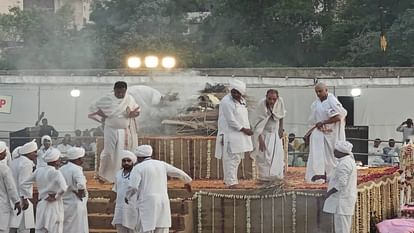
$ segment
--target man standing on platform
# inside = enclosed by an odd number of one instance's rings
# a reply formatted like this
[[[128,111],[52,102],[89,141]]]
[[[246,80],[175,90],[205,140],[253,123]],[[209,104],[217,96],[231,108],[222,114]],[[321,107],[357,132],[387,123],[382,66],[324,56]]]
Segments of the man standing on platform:
[[[114,185],[112,190],[116,193],[116,203],[114,212],[114,216],[112,221],[112,225],[116,227],[118,233],[136,233],[137,224],[138,216],[137,203],[136,203],[138,199],[136,194],[130,197],[129,204],[125,203],[125,199],[127,190],[129,185],[131,172],[134,166],[137,161],[137,156],[133,153],[126,150],[120,151],[122,164],[122,169],[118,171]]]
[[[137,193],[138,199],[137,203],[138,209],[138,232],[143,233],[168,233],[171,226],[171,215],[170,202],[168,194],[167,176],[178,178],[184,181],[187,191],[191,192],[191,186],[190,184],[192,180],[185,172],[165,162],[151,159],[152,153],[153,151],[151,145],[140,145],[134,152],[138,158],[138,163],[133,169],[130,176],[130,181],[126,195],[125,202],[128,204],[131,200],[131,204],[134,197]]]
[[[354,214],[355,205],[357,198],[357,170],[354,158],[352,152],[353,145],[346,141],[338,141],[335,145],[334,155],[338,160],[338,164],[334,171],[332,176],[328,182],[328,188],[323,209],[324,212],[334,214],[334,219],[335,233],[351,233],[352,217]],[[311,180],[326,179],[326,175],[315,175]]]
[[[86,193],[87,195],[86,179],[83,173],[82,165],[83,161],[82,159],[85,154],[85,149],[77,147],[71,147],[67,152],[66,158],[70,161],[59,169],[63,176],[68,186],[68,188],[63,196],[64,212],[63,233],[89,233],[88,223],[87,202],[88,201]]]
[[[278,178],[282,179],[284,174],[284,152],[281,138],[283,137],[283,119],[285,116],[286,112],[283,99],[279,95],[277,90],[269,89],[265,98],[259,101],[255,108],[256,118],[253,123],[254,131],[254,140],[255,149],[253,153],[254,154],[258,172],[258,181],[269,181],[273,178]]]
[[[121,162],[118,154],[121,149],[132,149],[138,144],[137,125],[135,118],[139,116],[140,110],[133,97],[127,94],[127,84],[122,81],[117,81],[114,86],[113,92],[101,98],[93,104],[90,109],[92,113],[87,116],[90,118],[104,123],[104,148],[100,157],[99,178],[101,181],[114,182],[116,173],[121,167]]]
[[[11,162],[10,166],[13,176],[17,188],[19,193],[19,197],[22,197],[23,195],[19,188],[23,183],[26,180],[33,174],[34,162],[32,162],[36,160],[38,147],[36,142],[32,141],[25,144],[18,150],[18,155]],[[18,216],[14,215],[10,218],[10,233],[29,233],[31,228],[35,228],[35,224],[34,215],[33,205],[30,200],[26,199],[21,202],[23,213]],[[26,194],[28,198],[32,198],[33,186],[31,186],[26,188]]]
[[[311,114],[308,121],[314,126],[311,130],[310,138],[309,155],[305,178],[306,182],[311,183],[311,180],[314,175],[322,175],[326,174],[329,180],[331,174],[336,166],[336,161],[333,154],[335,143],[340,140],[345,140],[345,118],[347,114],[347,111],[333,94],[329,93],[326,85],[322,83],[318,83],[315,87],[315,91],[318,98],[311,106]],[[320,183],[324,181],[316,181]]]
[[[25,202],[27,198],[31,198],[32,193],[31,188],[34,182],[36,182],[38,191],[38,196],[39,200],[36,209],[36,226],[35,233],[63,233],[64,210],[62,196],[67,188],[65,180],[61,173],[57,168],[59,167],[61,154],[59,150],[54,148],[46,153],[44,157],[45,161],[48,165],[37,169],[35,171],[28,179],[21,184],[19,188]]]
[[[223,98],[219,106],[218,127],[218,132],[216,142],[216,146],[215,157],[223,160],[224,183],[230,188],[236,188],[238,184],[238,180],[237,173],[239,165],[244,156],[245,152],[249,152],[253,150],[252,139],[253,132],[250,128],[250,125],[248,117],[248,112],[245,99],[243,97],[246,93],[246,87],[245,83],[239,80],[233,79],[230,82],[230,93]]]

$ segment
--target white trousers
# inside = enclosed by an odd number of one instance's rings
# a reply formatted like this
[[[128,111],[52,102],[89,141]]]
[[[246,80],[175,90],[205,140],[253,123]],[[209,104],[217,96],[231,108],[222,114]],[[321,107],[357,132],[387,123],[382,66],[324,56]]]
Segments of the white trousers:
[[[112,183],[115,181],[115,177],[116,173],[121,167],[121,160],[118,155],[119,155],[119,151],[123,149],[124,147],[125,138],[123,134],[125,133],[124,130],[117,129],[105,126],[104,131],[104,148],[100,156],[99,176]]]
[[[241,161],[244,157],[244,153],[230,153],[228,152],[224,154],[222,158],[223,162],[224,183],[229,186],[238,184],[238,178],[237,174],[239,165]]]
[[[352,215],[348,215],[334,214],[334,219],[335,233],[351,233],[352,221]]]
[[[151,231],[141,232],[144,233],[169,233],[169,228],[156,228],[155,230]]]
[[[125,227],[120,224],[116,224],[115,226],[116,226],[117,233],[137,233],[137,231],[135,230],[130,229]]]
[[[22,227],[18,229],[16,228],[10,228],[10,231],[8,232],[13,233],[30,233],[30,229],[25,229]]]

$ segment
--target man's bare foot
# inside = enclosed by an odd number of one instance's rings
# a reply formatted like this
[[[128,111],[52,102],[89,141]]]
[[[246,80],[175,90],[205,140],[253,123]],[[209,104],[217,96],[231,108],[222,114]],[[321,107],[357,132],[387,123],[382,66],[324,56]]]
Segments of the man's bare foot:
[[[236,189],[240,187],[238,184],[236,184],[228,186],[229,189]]]

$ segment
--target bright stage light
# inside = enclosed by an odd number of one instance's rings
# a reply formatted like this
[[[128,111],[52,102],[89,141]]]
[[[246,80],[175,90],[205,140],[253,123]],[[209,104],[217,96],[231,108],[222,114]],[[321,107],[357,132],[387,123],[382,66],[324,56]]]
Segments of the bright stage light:
[[[145,66],[148,68],[156,68],[158,66],[159,62],[159,61],[158,57],[154,56],[149,56],[145,57]]]
[[[127,63],[129,68],[135,69],[140,67],[141,65],[141,59],[138,57],[130,57],[129,59],[128,57]]]
[[[71,90],[70,95],[75,98],[80,96],[80,90],[76,89],[72,89],[74,90]]]
[[[359,88],[353,88],[351,91],[351,95],[354,97],[360,96],[361,94],[361,89]]]
[[[162,60],[162,66],[165,68],[170,69],[175,67],[176,63],[176,61],[174,57],[168,56],[166,58],[165,56]]]

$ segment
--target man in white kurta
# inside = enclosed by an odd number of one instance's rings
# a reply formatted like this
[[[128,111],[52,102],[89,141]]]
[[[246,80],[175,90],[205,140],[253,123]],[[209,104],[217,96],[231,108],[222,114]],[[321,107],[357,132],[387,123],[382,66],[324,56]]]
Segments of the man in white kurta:
[[[52,145],[52,140],[50,136],[48,135],[44,135],[43,137],[42,135],[41,142],[42,144],[37,153],[37,160],[36,167],[39,168],[37,167],[47,166],[47,163],[44,161],[43,156],[45,155],[46,151],[50,149]]]
[[[35,233],[63,233],[64,210],[62,196],[67,189],[67,185],[61,172],[57,169],[60,163],[61,152],[54,148],[45,154],[44,159],[47,162],[48,166],[38,168],[28,179],[21,184],[19,188],[23,198],[25,200],[30,197],[31,193],[30,189],[35,181],[39,192],[38,197],[39,199],[36,210],[36,222]]]
[[[352,217],[354,215],[355,205],[357,198],[357,170],[354,158],[352,152],[353,145],[346,141],[338,141],[335,145],[335,156],[338,160],[338,164],[334,170],[333,174],[328,183],[328,189],[323,209],[324,212],[334,214],[334,219],[335,233],[351,233]],[[312,180],[325,179],[326,177],[321,177],[315,176]]]
[[[67,151],[66,158],[69,162],[63,166],[59,169],[63,176],[68,187],[66,191],[63,196],[64,212],[63,233],[89,233],[88,223],[88,219],[87,204],[88,199],[86,194],[87,192],[86,179],[83,173],[82,165],[83,161],[82,159],[85,154],[85,149],[77,147],[73,147]]]
[[[227,186],[234,189],[238,183],[237,171],[240,163],[244,156],[245,152],[249,152],[253,150],[253,146],[251,137],[254,132],[250,129],[250,125],[248,117],[248,112],[245,99],[242,96],[246,94],[246,84],[239,80],[233,79],[229,81],[231,93],[223,97],[219,106],[218,127],[218,131],[216,143],[215,157],[223,160],[223,165],[224,181]]]
[[[337,164],[333,152],[336,141],[341,140],[345,140],[345,119],[347,112],[335,96],[328,92],[326,85],[322,83],[318,83],[315,87],[315,91],[317,95],[318,99],[314,101],[311,107],[311,114],[309,118],[309,122],[313,127],[310,134],[309,156],[306,170],[305,181],[312,184],[311,178],[315,175],[322,175],[327,174],[328,180]],[[315,181],[319,183],[324,181]]]
[[[20,201],[13,177],[10,168],[6,165],[0,162],[0,233],[9,233],[9,221],[11,216],[15,215],[19,215],[21,212]],[[5,161],[7,154],[7,148],[6,144],[2,141],[0,141],[0,161]],[[18,212],[14,212],[15,209]]]
[[[138,143],[138,126],[135,118],[138,117],[140,110],[133,97],[127,93],[127,83],[120,81],[115,83],[113,92],[101,98],[93,104],[90,109],[92,113],[88,115],[91,118],[104,123],[104,148],[100,156],[99,176],[100,180],[112,183],[114,182],[116,173],[121,167],[121,162],[119,156],[119,150],[128,149],[130,150],[136,147]]]
[[[130,184],[126,193],[126,201],[132,200],[134,195],[137,194],[138,198],[137,204],[138,208],[138,232],[143,233],[168,233],[171,226],[171,218],[170,201],[168,195],[167,176],[178,178],[184,181],[186,189],[191,192],[191,188],[190,183],[192,180],[185,172],[165,162],[151,159],[152,149],[150,145],[141,145],[134,150],[135,155],[138,157],[138,163],[132,170]]]
[[[10,166],[13,176],[15,182],[19,192],[19,197],[23,196],[19,188],[23,183],[26,180],[33,174],[34,162],[36,159],[38,147],[36,142],[32,141],[25,144],[19,148],[16,154],[14,153]],[[35,228],[35,223],[33,205],[30,200],[27,200],[22,203],[23,213],[17,216],[15,215],[10,218],[10,233],[29,233],[31,228]],[[32,198],[33,186],[30,186],[26,191],[28,198]]]
[[[136,194],[130,197],[128,205],[125,201],[126,193],[129,185],[131,172],[134,165],[137,161],[137,158],[135,154],[126,150],[120,152],[122,164],[122,169],[118,171],[114,185],[112,190],[116,193],[116,203],[112,223],[116,228],[118,233],[137,233],[137,224],[138,218],[137,201],[138,199]]]
[[[266,97],[258,102],[254,110],[255,116],[255,120],[253,121],[254,137],[254,145],[255,149],[253,153],[257,167],[258,177],[258,181],[269,181],[275,178],[283,179],[284,170],[284,152],[281,138],[283,137],[283,120],[286,112],[283,99],[279,96],[277,90],[271,89],[267,91]]]

